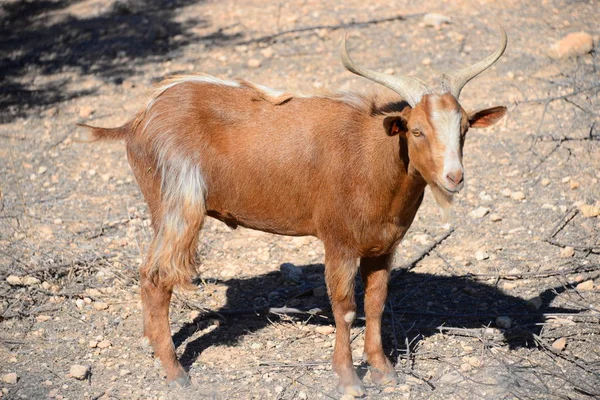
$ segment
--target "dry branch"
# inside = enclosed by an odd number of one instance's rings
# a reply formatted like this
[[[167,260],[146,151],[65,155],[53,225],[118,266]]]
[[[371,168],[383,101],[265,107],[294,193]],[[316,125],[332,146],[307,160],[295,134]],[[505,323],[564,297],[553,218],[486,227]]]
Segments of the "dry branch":
[[[393,269],[403,270],[404,271],[408,271],[416,267],[416,264],[419,262],[432,252],[433,250],[453,233],[455,229],[451,228],[446,232],[435,239],[434,242],[424,249],[410,260],[400,267],[394,267]]]

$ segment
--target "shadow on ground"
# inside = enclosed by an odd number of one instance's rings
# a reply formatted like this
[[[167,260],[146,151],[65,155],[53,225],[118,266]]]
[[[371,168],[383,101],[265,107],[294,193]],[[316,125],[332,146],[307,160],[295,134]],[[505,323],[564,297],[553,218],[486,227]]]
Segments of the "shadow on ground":
[[[576,313],[584,310],[556,308],[549,305],[565,287],[549,289],[539,294],[542,304],[538,311],[532,307],[529,301],[506,294],[498,288],[478,282],[468,277],[452,277],[393,270],[383,323],[384,349],[395,364],[400,354],[407,353],[404,343],[411,343],[411,353],[421,339],[440,331],[437,327],[450,331],[454,328],[476,328],[495,327],[497,316],[509,316],[513,322],[511,328],[502,331],[502,340],[512,348],[535,346],[534,335],[539,335],[544,318],[543,313]],[[248,333],[258,331],[270,323],[264,315],[257,318],[258,313],[264,312],[270,307],[290,306],[301,310],[322,309],[327,318],[323,319],[304,314],[293,314],[294,318],[313,324],[323,321],[329,324],[334,324],[327,297],[314,297],[312,289],[321,285],[324,266],[320,264],[301,266],[307,279],[296,286],[285,285],[279,272],[274,272],[261,276],[245,279],[234,279],[222,282],[228,285],[228,304],[216,313],[225,316],[227,322],[211,332],[187,342],[180,362],[188,369],[205,349],[214,345],[232,345]],[[194,335],[206,323],[207,315],[202,315],[183,326],[172,337],[177,348]],[[358,307],[358,318],[362,316],[363,287],[358,277],[356,292]],[[266,304],[253,310],[248,308],[249,304],[259,305]],[[359,319],[354,325],[364,325],[364,321]]]
[[[192,34],[190,27],[208,28],[211,21],[202,18],[188,19],[183,23],[175,21],[177,9],[205,0],[118,0],[108,6],[102,2],[87,0],[19,0],[0,5],[0,51],[3,55],[0,59],[0,123],[8,122],[29,112],[63,101],[93,92],[89,90],[69,91],[65,89],[73,74],[97,76],[106,82],[119,83],[133,73],[137,64],[171,59],[176,50],[194,41],[205,41],[212,46],[219,46],[238,38],[240,34],[228,35],[220,29],[204,37]],[[69,11],[76,7],[87,7],[84,17],[79,18]],[[61,73],[70,73],[60,79]]]

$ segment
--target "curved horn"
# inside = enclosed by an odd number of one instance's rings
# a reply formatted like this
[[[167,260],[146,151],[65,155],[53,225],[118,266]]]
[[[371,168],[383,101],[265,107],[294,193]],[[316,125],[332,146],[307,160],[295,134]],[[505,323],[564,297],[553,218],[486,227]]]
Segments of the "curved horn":
[[[468,67],[452,72],[446,73],[441,76],[441,82],[443,90],[448,91],[453,94],[456,99],[458,99],[462,89],[467,82],[474,78],[492,65],[501,57],[505,50],[507,45],[507,34],[503,27],[499,25],[502,37],[502,42],[496,51],[484,59]]]
[[[343,65],[351,72],[358,75],[380,84],[392,90],[397,93],[413,107],[419,102],[423,94],[430,92],[429,88],[425,84],[419,80],[411,77],[403,76],[392,76],[367,69],[356,65],[350,58],[347,51],[346,44],[347,34],[342,37],[340,48],[340,53]]]

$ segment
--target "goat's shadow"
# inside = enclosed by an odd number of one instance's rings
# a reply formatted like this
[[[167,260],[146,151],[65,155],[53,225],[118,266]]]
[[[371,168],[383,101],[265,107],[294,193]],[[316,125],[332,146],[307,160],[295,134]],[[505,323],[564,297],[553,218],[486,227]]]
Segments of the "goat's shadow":
[[[393,270],[382,326],[384,349],[394,364],[398,361],[398,355],[407,351],[404,344],[409,342],[412,348],[423,338],[438,332],[441,325],[445,329],[495,327],[497,317],[508,316],[511,320],[511,326],[502,330],[505,342],[511,349],[535,346],[534,336],[539,335],[544,318],[542,313],[576,313],[583,310],[559,308],[549,306],[556,295],[565,290],[563,286],[546,290],[538,295],[541,301],[539,309],[534,308],[530,301],[504,293],[501,289],[477,281],[467,276],[441,276],[397,270]],[[328,318],[313,318],[309,315],[294,314],[294,318],[302,319],[309,324],[333,323],[327,296],[314,297],[313,288],[324,287],[323,264],[301,266],[303,279],[296,284],[286,282],[279,271],[245,279],[233,279],[221,282],[227,285],[227,304],[217,312],[225,315],[227,320],[217,328],[186,343],[181,359],[182,364],[188,370],[205,348],[215,345],[233,345],[246,334],[258,331],[270,323],[266,315],[256,316],[270,307],[291,307],[302,310],[320,308]],[[175,346],[179,347],[204,326],[209,315],[202,314],[193,321],[185,324],[173,335]],[[363,316],[363,285],[357,276],[356,294],[358,317]],[[365,325],[360,317],[354,325]]]

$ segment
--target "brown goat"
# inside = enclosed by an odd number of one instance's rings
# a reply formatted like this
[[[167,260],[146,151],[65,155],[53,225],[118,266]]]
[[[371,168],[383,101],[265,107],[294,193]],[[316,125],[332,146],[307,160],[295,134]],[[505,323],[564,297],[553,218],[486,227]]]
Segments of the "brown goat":
[[[190,380],[177,359],[172,342],[168,316],[171,295],[174,285],[188,285],[195,272],[195,255],[199,233],[206,214],[226,223],[283,235],[312,235],[323,241],[325,249],[325,276],[337,329],[332,367],[339,377],[338,391],[356,396],[364,395],[364,388],[353,367],[350,346],[350,327],[355,317],[354,281],[359,269],[365,285],[366,332],[364,354],[372,369],[371,379],[377,384],[391,384],[397,380],[394,368],[383,352],[380,331],[392,257],[397,246],[408,230],[422,201],[425,187],[429,184],[439,204],[446,208],[463,184],[462,150],[467,129],[491,126],[505,114],[506,107],[498,107],[467,114],[457,100],[463,85],[495,62],[503,53],[507,40],[502,28],[502,43],[497,51],[475,65],[442,77],[442,90],[436,93],[414,78],[385,75],[359,67],[349,59],[343,39],[341,50],[343,64],[351,71],[383,85],[400,94],[391,101],[357,95],[295,96],[242,81],[226,81],[206,75],[176,77],[163,82],[153,97],[134,119],[121,127],[111,129],[90,127],[94,139],[125,139],[130,164],[150,210],[154,235],[147,258],[140,269],[145,334],[165,368],[168,382],[184,385]]]

